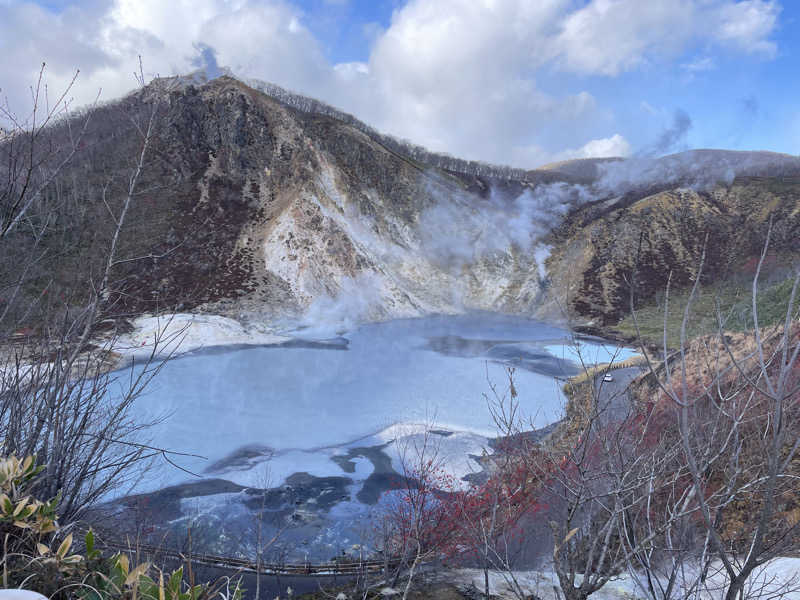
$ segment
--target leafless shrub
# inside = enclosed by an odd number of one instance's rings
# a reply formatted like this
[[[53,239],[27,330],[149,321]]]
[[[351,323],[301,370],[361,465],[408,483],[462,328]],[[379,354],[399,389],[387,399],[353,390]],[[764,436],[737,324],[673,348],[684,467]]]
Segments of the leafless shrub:
[[[51,498],[60,493],[59,513],[66,520],[76,519],[88,505],[138,477],[148,458],[168,454],[148,445],[143,433],[148,424],[133,404],[176,347],[182,333],[156,336],[149,358],[120,372],[110,372],[119,356],[115,352],[118,337],[114,322],[104,341],[97,342],[97,334],[117,299],[117,265],[138,258],[124,255],[121,242],[131,209],[136,204],[163,121],[165,91],[154,89],[138,109],[123,115],[137,135],[123,173],[108,173],[99,190],[72,181],[70,195],[65,195],[60,174],[82,149],[85,131],[94,112],[88,111],[77,119],[70,117],[68,98],[71,83],[53,105],[49,103],[43,68],[32,94],[32,107],[27,116],[19,119],[8,106],[0,108],[0,117],[12,127],[0,142],[0,255],[2,295],[0,323],[0,454],[36,455],[39,462],[48,466],[34,488],[38,497]],[[87,239],[93,240],[89,259],[75,268],[75,283],[54,295],[61,255],[69,255],[73,246]],[[106,217],[91,231],[74,238],[66,224],[76,217],[79,225],[86,224],[80,216],[85,207],[78,196],[82,189],[101,198]],[[116,183],[124,177],[125,185],[121,189]],[[140,71],[139,82],[144,90],[144,81]]]
[[[796,268],[783,322],[769,330],[761,329],[758,314],[759,274],[769,248],[771,224],[752,284],[752,331],[741,336],[729,335],[724,328],[725,319],[718,307],[718,329],[715,334],[690,341],[685,333],[704,266],[705,252],[701,258],[681,325],[680,348],[671,356],[667,347],[667,314],[669,299],[669,282],[665,293],[664,364],[660,368],[650,362],[649,370],[657,392],[650,405],[669,419],[665,424],[679,448],[681,465],[686,469],[686,503],[696,508],[693,523],[698,538],[690,564],[671,546],[667,558],[675,565],[672,574],[693,572],[692,582],[683,593],[683,597],[710,591],[706,587],[713,581],[715,595],[723,595],[727,599],[767,596],[750,588],[753,574],[777,557],[793,553],[798,548],[797,521],[791,516],[798,489],[797,451],[800,446],[800,375],[800,330],[797,319],[797,293],[800,282],[800,268]]]

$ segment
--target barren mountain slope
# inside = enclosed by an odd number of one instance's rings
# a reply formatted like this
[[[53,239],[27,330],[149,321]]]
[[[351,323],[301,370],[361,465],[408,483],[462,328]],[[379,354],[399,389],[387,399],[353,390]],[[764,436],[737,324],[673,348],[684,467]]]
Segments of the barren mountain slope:
[[[613,324],[630,310],[630,281],[636,281],[635,300],[638,305],[663,291],[670,275],[673,289],[689,286],[697,269],[705,243],[706,257],[703,281],[707,283],[732,279],[752,278],[753,265],[764,244],[770,217],[773,221],[769,270],[780,274],[800,252],[800,178],[796,174],[771,177],[738,177],[728,185],[718,185],[706,190],[676,187],[639,198],[621,199],[609,206],[587,206],[575,212],[555,234],[554,250],[547,264],[554,286],[553,295],[566,299],[574,314],[602,325]]]
[[[450,171],[419,162],[435,156],[392,142],[356,121],[291,106],[228,76],[205,83],[184,79],[155,85],[94,110],[77,154],[60,175],[45,200],[55,203],[57,225],[35,244],[21,228],[4,253],[4,279],[14,279],[15,258],[45,247],[48,259],[35,265],[33,291],[48,285],[52,296],[80,293],[101,268],[114,231],[107,206],[117,215],[138,150],[138,134],[129,117],[143,114],[160,98],[157,134],[122,233],[107,316],[160,311],[203,311],[262,321],[306,315],[346,315],[352,319],[379,319],[479,309],[547,317],[613,323],[626,311],[630,273],[638,263],[639,298],[645,299],[663,284],[670,269],[677,286],[688,282],[707,233],[712,278],[733,270],[759,249],[770,213],[775,215],[777,250],[791,253],[799,236],[800,159],[779,154],[696,151],[655,159],[570,161],[531,171],[494,168],[439,156],[436,163],[453,166]]]
[[[481,191],[487,203],[491,181],[427,169],[379,144],[355,128],[325,116],[305,114],[285,106],[231,78],[220,78],[200,88],[189,86],[170,95],[167,135],[161,140],[163,154],[179,158],[180,183],[171,189],[157,191],[149,201],[171,222],[166,238],[181,241],[174,251],[163,242],[154,254],[166,254],[147,268],[135,267],[127,286],[141,290],[157,290],[162,303],[238,315],[271,317],[302,312],[316,299],[345,301],[363,313],[362,318],[384,318],[468,309],[532,312],[539,293],[539,272],[532,256],[510,246],[458,264],[430,253],[425,245],[444,243],[433,228],[421,235],[420,221],[425,212],[444,201],[472,212],[480,211]],[[505,182],[493,187],[512,197],[531,184]],[[133,308],[147,310],[148,294],[132,293]]]

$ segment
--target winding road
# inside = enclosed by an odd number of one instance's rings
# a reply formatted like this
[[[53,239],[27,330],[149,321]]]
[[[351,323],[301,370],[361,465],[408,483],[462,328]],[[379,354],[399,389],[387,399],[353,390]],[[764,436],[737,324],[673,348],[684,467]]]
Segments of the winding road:
[[[614,379],[610,382],[603,381],[604,372],[594,377],[595,388],[599,391],[598,398],[598,412],[601,424],[608,424],[624,420],[632,407],[628,388],[631,382],[645,371],[639,366],[619,369],[609,372]]]

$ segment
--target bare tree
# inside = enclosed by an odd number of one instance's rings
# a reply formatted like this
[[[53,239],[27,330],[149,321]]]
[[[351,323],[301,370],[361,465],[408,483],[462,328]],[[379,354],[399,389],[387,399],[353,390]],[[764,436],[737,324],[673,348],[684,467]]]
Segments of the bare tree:
[[[606,374],[615,367],[616,352],[609,365],[599,368],[584,360],[579,343],[575,348],[584,372],[565,386],[569,394],[566,419],[546,438],[529,435],[532,425],[521,418],[512,371],[509,375],[509,392],[501,395],[495,391],[491,410],[503,441],[489,463],[497,470],[490,477],[502,483],[486,504],[489,510],[477,514],[482,520],[463,518],[471,531],[481,533],[483,539],[472,542],[484,565],[485,590],[488,594],[488,568],[504,575],[513,594],[524,596],[512,569],[506,532],[509,521],[497,515],[535,515],[524,522],[529,537],[535,521],[548,520],[552,535],[552,563],[561,591],[568,600],[586,599],[633,563],[660,560],[663,540],[675,536],[680,524],[690,521],[695,507],[686,503],[685,481],[688,473],[682,469],[675,443],[661,433],[660,414],[630,401],[625,389],[606,384]],[[667,516],[655,523],[653,513],[660,510]]]
[[[382,517],[382,527],[384,535],[384,556],[393,558],[396,564],[391,585],[396,586],[402,575],[406,577],[403,598],[408,597],[414,578],[422,564],[440,556],[453,538],[457,525],[457,516],[449,500],[456,490],[452,476],[446,472],[438,446],[432,438],[431,427],[425,426],[420,434],[407,436],[397,441],[402,471],[398,488],[386,501],[386,508]]]
[[[650,364],[650,370],[661,394],[674,414],[676,435],[688,476],[687,490],[700,518],[698,525],[702,534],[699,584],[711,580],[722,586],[726,600],[745,597],[752,574],[773,559],[791,552],[798,547],[797,523],[787,522],[784,516],[787,503],[798,494],[798,475],[793,464],[800,446],[800,416],[798,402],[800,391],[800,327],[798,323],[797,291],[800,284],[800,268],[796,266],[783,320],[773,327],[763,328],[759,322],[759,277],[768,251],[772,227],[771,222],[752,284],[751,302],[752,328],[751,333],[735,336],[725,331],[725,320],[718,306],[718,329],[715,334],[690,342],[686,333],[704,266],[704,250],[683,316],[679,349],[671,359],[667,347],[667,315],[669,300],[669,282],[665,296],[664,352],[665,362],[661,370]],[[744,510],[746,515],[736,527],[731,524],[737,517]],[[716,569],[726,582],[719,584],[720,577],[711,577],[711,569]]]
[[[531,526],[541,509],[536,482],[531,478],[519,453],[526,445],[519,413],[519,401],[514,379],[514,368],[507,368],[507,386],[502,390],[487,376],[490,393],[483,396],[498,431],[496,451],[490,455],[485,449],[482,460],[486,473],[477,479],[473,478],[467,488],[454,495],[455,510],[459,521],[456,536],[456,545],[461,554],[473,555],[483,572],[485,599],[490,599],[490,572],[501,574],[513,596],[522,600],[528,597],[515,572],[520,560],[533,541],[534,535],[526,535],[525,528]]]
[[[121,193],[112,192],[120,175],[109,174],[99,193],[110,224],[108,237],[96,236],[95,251],[83,267],[78,284],[57,299],[49,295],[58,261],[52,261],[54,253],[43,246],[42,240],[49,238],[51,249],[66,240],[59,237],[59,224],[82,208],[62,197],[59,175],[80,150],[92,111],[77,120],[71,119],[65,102],[72,83],[53,106],[48,104],[42,72],[33,93],[31,117],[18,120],[8,108],[1,115],[14,126],[1,143],[3,186],[0,190],[0,252],[7,273],[0,324],[2,329],[0,379],[0,454],[35,455],[48,468],[39,481],[36,493],[45,499],[61,495],[59,511],[65,520],[77,518],[86,507],[135,476],[131,468],[151,457],[168,455],[162,450],[149,446],[141,433],[148,423],[132,409],[135,401],[163,365],[163,358],[176,348],[181,334],[157,335],[147,360],[123,372],[109,372],[117,358],[114,352],[120,335],[113,331],[98,343],[99,324],[116,302],[117,265],[137,257],[121,255],[121,239],[163,123],[166,90],[152,86],[145,95],[144,76],[140,68],[141,106],[125,115],[138,138]],[[17,330],[24,323],[33,323],[36,329]],[[33,270],[45,274],[44,278],[30,277]],[[30,307],[38,301],[40,305],[35,314]],[[70,252],[64,245],[57,252]]]
[[[681,326],[681,346],[672,354],[667,346],[668,328],[665,306],[663,364],[657,366],[643,344],[642,351],[648,363],[650,389],[636,385],[642,395],[624,408],[603,392],[603,374],[583,378],[583,383],[573,388],[567,427],[544,444],[531,446],[519,455],[529,462],[529,472],[540,480],[543,501],[559,508],[550,514],[554,539],[553,563],[563,594],[570,600],[584,599],[625,570],[643,595],[658,600],[723,595],[727,600],[784,593],[791,583],[772,586],[751,582],[751,575],[779,556],[794,552],[798,543],[797,520],[786,516],[794,504],[798,488],[795,462],[800,436],[800,415],[798,411],[800,332],[797,320],[797,292],[800,285],[800,271],[795,271],[783,321],[765,330],[758,323],[758,266],[752,287],[752,328],[749,334],[732,334],[724,330],[724,317],[718,308],[718,332],[689,341],[686,331],[704,266],[701,258]],[[767,238],[761,258],[762,263],[770,245]],[[668,285],[664,304],[670,302]]]
[[[91,111],[86,112],[86,116],[76,121],[70,119],[70,93],[78,75],[77,71],[65,89],[55,98],[49,98],[45,77],[45,64],[41,65],[36,84],[31,89],[31,108],[20,116],[8,103],[0,104],[0,123],[4,124],[5,131],[0,141],[0,175],[0,238],[5,238],[17,228],[42,197],[46,189],[76,154],[88,127]],[[66,128],[66,137],[57,131],[61,126]]]
[[[685,511],[673,512],[669,520],[649,530],[638,528],[637,517],[652,509],[652,501],[679,487],[682,471],[675,467],[675,449],[654,434],[651,417],[628,406],[622,414],[608,415],[609,405],[602,402],[602,376],[589,379],[590,402],[578,409],[583,426],[576,432],[551,442],[536,454],[544,501],[552,507],[550,522],[554,542],[553,565],[563,593],[568,600],[585,599],[618,575],[632,558],[644,552],[660,540],[672,519],[684,516]]]

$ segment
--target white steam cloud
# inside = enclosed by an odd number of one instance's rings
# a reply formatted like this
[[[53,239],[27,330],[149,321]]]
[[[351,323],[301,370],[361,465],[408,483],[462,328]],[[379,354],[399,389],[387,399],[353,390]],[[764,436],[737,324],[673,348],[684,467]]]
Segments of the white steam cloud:
[[[335,220],[373,264],[356,276],[339,279],[336,290],[315,298],[298,324],[303,336],[328,337],[350,330],[364,322],[399,316],[414,316],[421,311],[476,306],[493,306],[510,280],[507,276],[516,277],[535,296],[537,284],[548,281],[545,263],[549,255],[548,235],[559,226],[570,211],[591,202],[613,203],[627,197],[642,197],[670,187],[706,191],[719,184],[728,185],[738,176],[800,174],[800,157],[772,153],[699,150],[657,158],[644,157],[581,161],[561,165],[563,180],[526,187],[520,194],[507,193],[508,186],[495,186],[484,197],[440,185],[441,179],[430,178],[426,195],[430,206],[420,213],[416,228],[387,233],[350,203],[343,212],[325,211],[326,216]],[[481,284],[493,280],[495,289],[482,289]],[[549,171],[550,176],[558,178],[558,171]]]
[[[668,185],[703,191],[710,189],[719,184],[730,185],[737,176],[779,176],[798,172],[800,168],[800,158],[790,155],[767,152],[746,152],[711,150],[694,150],[657,158],[638,157],[622,161],[598,162],[598,180],[593,184],[595,198],[619,195],[636,189]]]
[[[639,157],[623,160],[598,160],[592,164],[594,173],[586,177],[586,183],[561,182],[538,185],[513,198],[494,191],[485,199],[467,193],[444,197],[439,193],[435,206],[424,212],[420,220],[419,233],[424,248],[435,261],[455,269],[474,263],[489,255],[517,251],[532,254],[537,264],[541,280],[546,278],[544,262],[549,254],[549,248],[541,240],[558,225],[570,210],[588,202],[618,198],[630,192],[643,194],[665,187],[677,187],[705,191],[719,184],[730,185],[737,176],[800,174],[800,157],[775,153],[696,150],[659,158]],[[681,139],[691,122],[685,114],[677,114],[674,127],[658,139],[658,144],[667,147]]]
[[[332,337],[352,329],[362,322],[378,318],[382,305],[382,280],[377,274],[370,272],[363,272],[355,277],[346,277],[341,280],[339,290],[334,294],[327,294],[316,296],[297,325],[300,335],[318,338]]]
[[[559,224],[570,208],[592,199],[586,186],[559,182],[528,189],[514,198],[492,190],[487,200],[467,194],[445,197],[440,193],[435,195],[437,203],[424,213],[420,220],[419,233],[422,244],[431,259],[440,264],[458,268],[497,253],[509,252],[512,247],[525,251],[531,251],[541,238]]]

